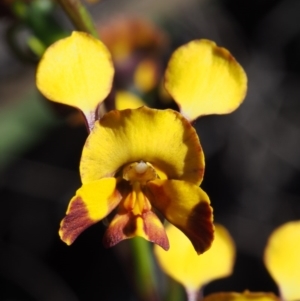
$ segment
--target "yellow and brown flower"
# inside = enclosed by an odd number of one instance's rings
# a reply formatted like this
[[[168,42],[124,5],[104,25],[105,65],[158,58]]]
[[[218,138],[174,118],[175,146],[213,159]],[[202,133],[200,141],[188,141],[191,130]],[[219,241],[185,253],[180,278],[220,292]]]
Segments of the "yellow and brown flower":
[[[99,121],[96,112],[99,105],[108,94],[111,88],[114,72],[109,51],[100,41],[84,33],[74,32],[71,36],[52,45],[45,53],[38,67],[37,74],[37,86],[46,97],[54,101],[77,107],[84,113],[90,132],[84,147],[80,164],[80,170],[82,185],[70,202],[66,216],[61,223],[60,234],[63,241],[70,245],[83,230],[104,218],[114,211],[115,214],[109,225],[104,238],[105,245],[112,246],[124,239],[136,236],[140,236],[159,245],[165,249],[170,247],[161,219],[165,218],[183,232],[191,241],[198,254],[210,248],[213,238],[212,210],[208,196],[199,186],[202,182],[204,170],[204,156],[197,133],[190,123],[199,116],[209,114],[226,114],[237,108],[244,98],[247,85],[247,79],[244,71],[228,51],[207,40],[199,40],[193,41],[177,49],[171,57],[165,75],[165,88],[179,105],[181,114],[172,110],[158,110],[145,107],[120,111],[109,111]]]
[[[212,210],[209,204],[209,198],[199,186],[202,180],[204,171],[204,158],[201,146],[196,131],[187,120],[178,113],[172,110],[158,110],[142,107],[135,110],[112,111],[104,115],[102,119],[96,123],[87,140],[83,150],[80,167],[82,186],[71,201],[66,216],[62,222],[60,232],[62,239],[68,244],[72,243],[75,239],[84,229],[107,216],[113,209],[117,208],[116,213],[107,230],[104,239],[105,245],[112,246],[124,239],[136,236],[140,236],[161,246],[165,249],[169,249],[169,243],[163,225],[157,215],[164,217],[184,232],[192,241],[197,252],[201,253],[205,251],[213,239]]]

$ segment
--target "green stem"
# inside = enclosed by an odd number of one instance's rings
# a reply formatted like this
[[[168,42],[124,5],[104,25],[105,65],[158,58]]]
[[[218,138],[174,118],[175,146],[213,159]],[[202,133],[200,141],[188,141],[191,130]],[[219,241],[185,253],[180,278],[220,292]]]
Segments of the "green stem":
[[[152,250],[150,243],[139,237],[137,237],[130,240],[132,252],[133,252],[134,266],[135,276],[134,274],[135,279],[134,280],[139,300],[150,301],[158,301],[159,299],[157,289],[157,283],[155,278],[154,267],[154,262]]]
[[[96,29],[93,22],[92,18],[86,9],[81,3],[80,0],[57,0],[58,2],[64,10],[66,14],[67,14],[77,30],[89,33],[95,37],[98,38],[97,30]]]
[[[168,281],[167,286],[166,301],[181,301],[186,300],[186,295],[185,290],[182,285],[181,285],[177,282],[171,278],[168,277],[167,280]]]

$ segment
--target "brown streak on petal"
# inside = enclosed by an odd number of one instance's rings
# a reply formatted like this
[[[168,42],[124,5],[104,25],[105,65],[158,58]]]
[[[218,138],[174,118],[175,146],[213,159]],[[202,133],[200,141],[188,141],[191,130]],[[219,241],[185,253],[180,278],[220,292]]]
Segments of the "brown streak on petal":
[[[169,248],[169,242],[163,226],[156,215],[153,212],[149,211],[139,215],[134,215],[131,211],[123,214],[117,214],[111,223],[105,234],[103,238],[103,242],[104,246],[108,248],[113,246],[123,240],[136,236],[137,226],[137,219],[142,217],[143,221],[143,230],[146,235],[146,239],[162,247],[163,249],[168,250]]]
[[[192,170],[194,172],[203,178],[205,170],[205,168],[196,168]]]
[[[124,233],[124,229],[130,221],[130,217],[128,212],[124,214],[117,214],[106,231],[103,238],[103,243],[106,248],[112,247],[121,241],[129,237]]]
[[[103,242],[104,246],[108,248],[113,246],[125,239],[130,238],[134,236],[137,229],[137,218],[142,216],[140,215],[133,215],[132,212],[125,212],[127,213],[117,214],[111,223],[108,229],[107,229],[103,238]]]
[[[214,238],[214,228],[212,218],[213,217],[212,212],[212,207],[206,202],[201,202],[195,206],[192,210],[187,220],[187,224],[184,229],[178,228],[184,232],[189,238],[198,254],[202,254],[203,253],[210,248]]]
[[[160,246],[165,250],[167,251],[169,248],[169,241],[164,228],[159,219],[154,212],[150,211],[147,212],[143,214],[144,226],[144,231],[147,236],[149,241],[154,243]],[[162,226],[160,227],[154,222],[160,222],[158,223]]]
[[[174,221],[170,220],[170,222],[184,233],[191,241],[197,253],[201,254],[210,248],[214,238],[213,213],[213,209],[208,202],[201,201],[193,207],[188,216],[186,224],[181,226],[173,220]],[[149,182],[145,190],[147,197],[151,200],[153,205],[156,198],[163,198],[164,202],[163,203],[155,202],[156,206],[156,209],[163,213],[166,208],[170,207],[172,203],[172,199],[166,195],[165,191],[163,186],[158,186],[153,182]],[[165,216],[167,219],[169,217]]]
[[[88,211],[85,204],[81,198],[82,197],[78,197],[73,201],[72,201],[71,205],[68,211],[69,212],[62,221],[59,232],[62,240],[70,246],[79,235],[83,231],[95,222],[89,217]]]
[[[222,47],[214,47],[212,50],[213,54],[221,58],[225,58],[224,57],[231,63],[233,62],[236,63],[238,62],[236,60],[228,50]]]
[[[136,233],[137,225],[137,218],[141,216],[139,215],[133,215],[132,213],[128,213],[129,217],[130,215],[128,222],[124,228],[124,234],[128,237],[134,236],[135,231]]]

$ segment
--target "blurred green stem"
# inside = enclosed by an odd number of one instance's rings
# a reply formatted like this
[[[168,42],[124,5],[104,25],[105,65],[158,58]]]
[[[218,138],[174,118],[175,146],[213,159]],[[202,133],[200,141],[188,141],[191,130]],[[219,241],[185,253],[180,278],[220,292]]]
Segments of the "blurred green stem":
[[[134,280],[138,294],[139,300],[155,301],[159,300],[157,289],[157,284],[155,276],[154,267],[154,262],[153,255],[150,243],[139,237],[130,240],[133,255],[134,263]]]
[[[45,45],[37,38],[33,36],[32,36],[28,39],[27,43],[32,51],[34,52],[36,56],[41,57],[46,49]]]
[[[186,300],[186,295],[185,290],[182,285],[181,285],[177,282],[171,278],[167,278],[168,283],[167,284],[166,300],[169,301],[181,301]]]
[[[77,30],[89,33],[95,37],[98,38],[97,30],[96,29],[93,22],[92,18],[89,13],[86,9],[81,3],[80,0],[57,0],[58,2],[64,10],[66,14],[67,14]]]

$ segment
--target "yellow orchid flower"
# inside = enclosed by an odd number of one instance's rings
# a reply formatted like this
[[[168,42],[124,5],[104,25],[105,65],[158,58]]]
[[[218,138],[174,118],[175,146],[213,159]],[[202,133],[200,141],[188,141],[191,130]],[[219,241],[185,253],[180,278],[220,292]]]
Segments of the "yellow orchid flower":
[[[170,245],[160,218],[165,218],[183,232],[191,241],[197,253],[202,253],[210,247],[213,237],[212,210],[208,196],[199,186],[202,182],[204,170],[204,157],[198,136],[195,130],[187,119],[192,120],[201,115],[212,113],[212,109],[208,110],[208,101],[212,102],[215,113],[227,113],[240,104],[245,94],[246,86],[246,76],[242,68],[227,51],[206,40],[193,41],[174,52],[166,72],[166,88],[179,104],[184,113],[185,117],[173,110],[156,110],[145,107],[120,111],[116,110],[108,112],[98,121],[95,117],[95,110],[109,92],[114,72],[109,53],[104,44],[87,34],[74,32],[71,37],[58,41],[46,51],[38,67],[37,74],[37,85],[41,92],[51,100],[78,107],[84,112],[91,131],[83,149],[80,165],[82,185],[71,200],[65,217],[62,221],[59,233],[63,241],[70,244],[89,226],[114,213],[104,237],[104,245],[113,246],[123,239],[140,236],[159,245],[167,250]],[[216,90],[219,91],[219,109],[218,104]],[[176,89],[176,75],[180,81]],[[203,76],[203,84],[197,77]],[[187,69],[182,68],[183,61]],[[195,60],[194,65],[189,59]],[[198,92],[200,97],[195,99]]]
[[[111,111],[104,115],[100,121],[96,123],[85,144],[82,154],[80,166],[81,179],[83,184],[71,201],[66,215],[61,224],[60,233],[61,237],[67,244],[71,244],[84,229],[107,216],[111,211],[117,207],[117,211],[106,232],[104,242],[106,246],[112,246],[124,239],[135,236],[140,236],[161,246],[165,249],[169,249],[169,243],[162,224],[156,214],[157,210],[172,223],[182,230],[192,241],[197,252],[202,253],[209,247],[213,237],[212,210],[209,204],[209,199],[205,192],[198,187],[202,180],[204,168],[204,156],[195,129],[177,112],[170,110],[156,110],[142,107],[134,110]]]
[[[265,264],[271,275],[276,282],[280,290],[280,294],[283,300],[288,301],[300,300],[300,290],[299,286],[300,282],[300,238],[300,221],[291,221],[277,228],[270,236],[265,250],[264,257]]]

